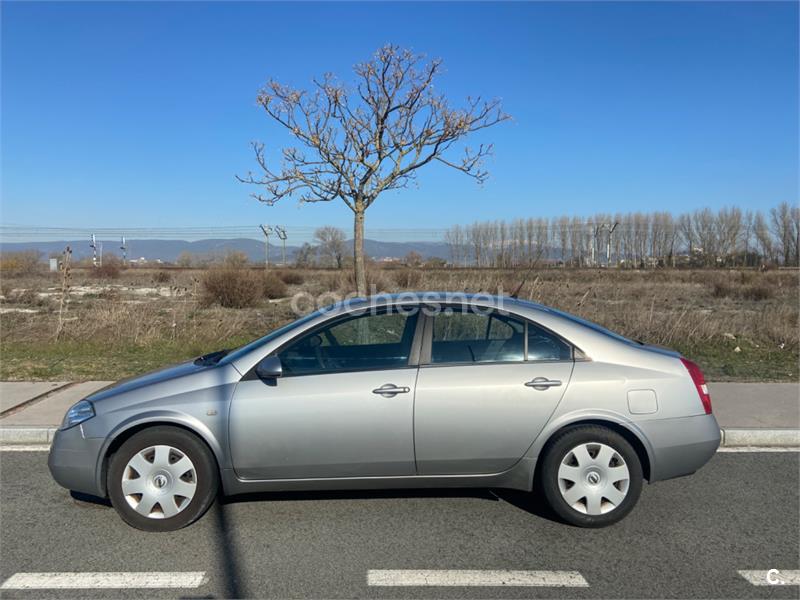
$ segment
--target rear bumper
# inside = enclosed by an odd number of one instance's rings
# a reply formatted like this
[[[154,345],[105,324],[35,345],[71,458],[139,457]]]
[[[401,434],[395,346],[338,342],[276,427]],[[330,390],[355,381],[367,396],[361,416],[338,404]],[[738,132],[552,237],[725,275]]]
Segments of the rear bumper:
[[[103,438],[83,438],[81,426],[76,426],[69,429],[57,431],[52,443],[48,459],[48,466],[52,476],[58,484],[70,490],[97,496],[104,496],[104,491],[99,488],[97,473],[98,460],[103,442]]]
[[[691,474],[707,463],[719,447],[721,436],[719,427],[713,414],[688,417],[640,422],[637,424],[651,444],[653,455],[650,482]]]

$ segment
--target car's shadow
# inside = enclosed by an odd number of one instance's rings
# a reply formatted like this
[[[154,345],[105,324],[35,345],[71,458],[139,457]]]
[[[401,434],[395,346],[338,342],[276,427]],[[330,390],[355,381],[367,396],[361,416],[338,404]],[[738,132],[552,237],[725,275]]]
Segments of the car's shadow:
[[[497,502],[504,501],[522,510],[544,519],[554,521],[560,521],[541,496],[527,492],[508,489],[464,488],[455,489],[445,488],[422,488],[418,489],[372,490],[309,491],[295,492],[261,492],[240,494],[231,496],[220,496],[218,503],[222,506],[253,502],[291,502],[333,500],[353,500],[419,498],[474,498]],[[110,500],[78,492],[73,491],[69,493],[77,504],[95,508],[111,507]]]
[[[290,502],[332,500],[352,500],[422,498],[476,498],[495,502],[503,501],[540,518],[561,522],[541,496],[527,492],[509,489],[463,488],[454,489],[448,488],[421,488],[418,489],[314,491],[290,492],[261,492],[240,494],[220,498],[220,504],[227,505],[249,502]]]
[[[70,491],[70,496],[78,506],[85,506],[91,508],[112,508],[111,502],[107,499],[83,493],[82,492]]]
[[[541,497],[527,492],[506,489],[461,488],[451,489],[355,490],[342,491],[294,492],[266,492],[242,494],[234,496],[220,497],[206,516],[215,531],[215,539],[225,551],[216,554],[218,560],[217,571],[221,593],[220,598],[245,598],[253,596],[247,588],[247,578],[242,566],[237,531],[230,521],[228,507],[241,503],[252,502],[300,502],[304,501],[424,498],[473,498],[495,502],[504,501],[522,510],[547,520],[558,520]],[[109,500],[77,492],[69,492],[78,506],[101,508],[111,508]],[[214,595],[186,596],[182,598],[214,598]]]

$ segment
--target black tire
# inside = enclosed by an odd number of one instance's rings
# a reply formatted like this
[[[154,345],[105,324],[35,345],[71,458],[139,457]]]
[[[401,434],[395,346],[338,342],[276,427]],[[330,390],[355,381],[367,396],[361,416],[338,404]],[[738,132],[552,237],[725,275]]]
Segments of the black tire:
[[[540,492],[556,515],[567,523],[581,527],[596,528],[608,526],[621,520],[633,509],[641,493],[643,478],[641,463],[635,450],[625,438],[611,429],[597,425],[579,425],[566,428],[555,435],[547,444],[543,452],[537,484]],[[568,487],[569,481],[559,482],[559,469],[563,461],[568,458],[571,451],[583,444],[589,444],[592,450],[592,444],[602,444],[608,446],[622,458],[628,469],[629,478],[624,499],[608,512],[594,515],[579,511],[568,503],[562,494],[560,484]],[[585,499],[577,503],[585,509],[589,505]],[[607,501],[603,501],[606,508],[610,505]]]
[[[195,435],[183,429],[169,426],[153,426],[137,433],[123,443],[110,459],[107,477],[107,485],[110,501],[122,519],[131,526],[145,531],[156,532],[174,531],[189,525],[205,513],[215,501],[219,487],[219,476],[218,469],[214,456],[203,441]],[[193,479],[196,487],[193,497],[189,501],[183,500],[179,512],[171,517],[154,518],[138,513],[127,500],[122,490],[122,479],[130,460],[138,453],[148,448],[160,445],[170,446],[189,458],[194,467]]]

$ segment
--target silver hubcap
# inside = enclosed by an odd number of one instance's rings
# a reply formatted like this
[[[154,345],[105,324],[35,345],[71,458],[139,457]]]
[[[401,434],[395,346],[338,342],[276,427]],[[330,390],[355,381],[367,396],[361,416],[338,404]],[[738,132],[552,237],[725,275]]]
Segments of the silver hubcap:
[[[143,449],[131,458],[124,469],[121,483],[123,495],[130,506],[139,513],[149,518],[160,519],[173,517],[188,506],[196,492],[197,482],[196,470],[188,456],[178,449],[167,445],[158,445]]]
[[[629,488],[630,478],[628,467],[619,453],[609,446],[601,443],[585,443],[574,448],[565,455],[559,466],[558,473],[558,485],[563,498],[573,509],[584,514],[597,515],[608,513],[618,507],[626,497]]]

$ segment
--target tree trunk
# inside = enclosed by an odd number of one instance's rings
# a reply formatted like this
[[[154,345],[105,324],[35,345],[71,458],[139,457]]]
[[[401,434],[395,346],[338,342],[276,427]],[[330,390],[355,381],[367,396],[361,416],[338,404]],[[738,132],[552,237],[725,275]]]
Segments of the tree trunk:
[[[364,254],[364,210],[355,210],[354,223],[354,264],[356,287],[356,291],[359,297],[367,297],[367,287]]]

